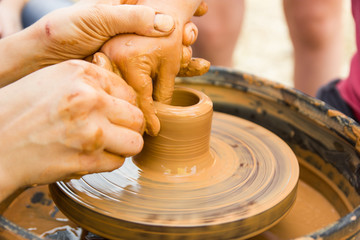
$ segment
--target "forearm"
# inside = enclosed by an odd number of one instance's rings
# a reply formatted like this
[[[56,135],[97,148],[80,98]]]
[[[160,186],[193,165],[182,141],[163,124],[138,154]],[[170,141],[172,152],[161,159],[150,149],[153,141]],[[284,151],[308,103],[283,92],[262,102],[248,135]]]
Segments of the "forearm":
[[[41,40],[33,32],[26,29],[22,31],[0,40],[0,50],[1,54],[0,63],[0,87],[5,86],[41,68],[43,61],[41,61],[42,51],[39,44]]]

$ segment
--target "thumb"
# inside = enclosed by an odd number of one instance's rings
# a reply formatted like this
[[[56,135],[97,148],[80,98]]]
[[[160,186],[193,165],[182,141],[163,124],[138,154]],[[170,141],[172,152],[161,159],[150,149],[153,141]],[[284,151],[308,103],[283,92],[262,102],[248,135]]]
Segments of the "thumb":
[[[188,65],[184,67],[181,67],[181,68],[177,76],[180,77],[187,77],[200,76],[204,74],[209,71],[210,66],[210,62],[207,61],[207,60],[200,58],[192,58]]]
[[[101,34],[110,37],[120,34],[127,33],[135,33],[141,35],[153,37],[164,36],[169,35],[174,30],[175,26],[174,20],[171,16],[155,12],[153,8],[147,6],[135,5],[119,5],[115,6],[102,4],[96,6],[95,10],[91,12],[90,20],[100,35]]]

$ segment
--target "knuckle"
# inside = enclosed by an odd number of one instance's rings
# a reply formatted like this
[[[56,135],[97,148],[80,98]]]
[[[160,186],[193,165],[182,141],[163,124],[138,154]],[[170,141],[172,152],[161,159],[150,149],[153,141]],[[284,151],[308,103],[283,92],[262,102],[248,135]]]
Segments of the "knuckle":
[[[190,62],[192,57],[192,48],[190,46],[186,47],[188,46],[183,46],[182,53],[181,64],[181,68],[185,68]]]
[[[104,145],[104,137],[103,130],[99,127],[91,129],[87,132],[86,132],[82,143],[81,145],[81,149],[86,152],[92,152],[103,147]]]
[[[137,95],[135,91],[132,87],[128,86],[127,92],[128,96],[128,102],[133,105],[136,105],[137,103]]]
[[[142,130],[142,128],[144,124],[145,119],[144,116],[143,112],[140,109],[136,108],[135,109],[133,120],[133,122],[135,126],[134,125],[133,129],[139,132],[143,131]]]
[[[63,142],[64,145],[71,148],[76,149],[82,152],[87,153],[93,152],[99,149],[103,148],[105,140],[103,131],[100,127],[95,124],[88,123],[88,121],[81,119],[82,120],[68,122],[66,127],[65,134]]]
[[[183,44],[187,46],[193,45],[196,40],[198,36],[198,30],[195,24],[191,22],[189,22],[185,24],[183,32]]]

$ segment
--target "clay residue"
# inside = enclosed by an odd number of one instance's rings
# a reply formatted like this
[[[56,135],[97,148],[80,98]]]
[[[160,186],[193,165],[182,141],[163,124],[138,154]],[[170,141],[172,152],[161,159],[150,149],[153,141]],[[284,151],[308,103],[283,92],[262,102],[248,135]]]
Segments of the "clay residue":
[[[194,14],[194,16],[202,16],[206,14],[208,10],[208,6],[207,5],[203,0],[197,9]]]
[[[29,189],[24,192],[15,200],[11,204],[4,213],[3,216],[14,223],[28,231],[39,236],[51,238],[51,235],[56,235],[57,232],[61,232],[70,239],[79,239],[83,231],[82,229],[72,222],[59,211],[50,197],[47,186],[40,186]]]
[[[345,117],[345,115],[341,112],[337,110],[331,109],[330,108],[327,112],[327,115],[330,117],[336,117],[340,116],[341,117]]]

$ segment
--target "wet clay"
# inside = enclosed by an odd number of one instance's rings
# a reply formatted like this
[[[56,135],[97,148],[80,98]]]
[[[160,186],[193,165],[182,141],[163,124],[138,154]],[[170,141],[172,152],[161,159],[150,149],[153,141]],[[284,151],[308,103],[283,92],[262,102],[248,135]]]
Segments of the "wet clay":
[[[67,216],[81,226],[101,236],[118,239],[156,239],[160,237],[176,239],[190,238],[195,239],[217,239],[246,238],[265,230],[278,222],[290,209],[295,199],[299,174],[298,162],[290,148],[279,138],[267,130],[250,122],[230,115],[218,113],[213,114],[211,100],[201,92],[185,88],[178,88],[174,93],[172,105],[157,103],[158,114],[162,127],[158,137],[146,136],[143,152],[132,159],[127,159],[122,167],[110,173],[86,175],[81,179],[51,185],[50,189],[55,203]]]

